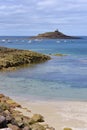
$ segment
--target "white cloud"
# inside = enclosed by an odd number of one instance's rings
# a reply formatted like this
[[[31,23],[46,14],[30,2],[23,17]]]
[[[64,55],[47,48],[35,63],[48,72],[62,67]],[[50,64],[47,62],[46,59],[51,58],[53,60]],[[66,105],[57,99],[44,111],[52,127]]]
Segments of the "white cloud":
[[[54,0],[43,0],[45,1],[41,1],[37,2],[37,4],[38,8],[42,8],[43,9],[48,7],[52,7],[56,5],[56,0],[52,1]]]
[[[51,11],[55,11],[53,10],[60,11],[65,11],[70,10],[71,11],[75,11],[79,9],[80,9],[80,11],[85,9],[86,11],[87,9],[87,1],[85,0],[74,0],[76,1],[70,0],[60,0],[62,1],[56,0],[43,0],[45,1],[41,1],[37,2],[37,8],[41,10],[42,9],[44,11],[48,10]]]
[[[3,15],[7,15],[17,13],[24,13],[25,11],[23,6],[21,5],[1,5],[0,8],[0,14]]]
[[[14,29],[14,28],[18,29],[26,28],[27,31],[29,27],[30,31],[31,29],[32,31],[33,27],[38,29],[42,28],[43,29],[46,28],[47,30],[48,25],[53,28],[53,27],[55,28],[58,26],[65,26],[72,25],[73,27],[79,25],[83,25],[87,27],[86,23],[87,21],[87,0],[51,0],[42,0],[44,1],[38,0],[24,0],[26,1],[20,0],[0,0],[0,22],[2,25],[4,29],[8,27],[8,31],[10,27]],[[44,25],[44,28],[43,27]]]

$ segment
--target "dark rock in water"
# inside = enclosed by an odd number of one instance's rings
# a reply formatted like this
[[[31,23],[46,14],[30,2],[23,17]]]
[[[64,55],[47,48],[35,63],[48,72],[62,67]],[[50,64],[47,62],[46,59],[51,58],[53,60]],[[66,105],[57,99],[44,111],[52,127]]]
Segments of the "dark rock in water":
[[[36,36],[31,37],[31,38],[36,39],[79,39],[79,37],[71,36],[66,35],[57,30],[53,32],[48,32],[41,34],[40,34]]]
[[[0,115],[0,128],[4,128],[7,127],[6,121],[5,117]]]

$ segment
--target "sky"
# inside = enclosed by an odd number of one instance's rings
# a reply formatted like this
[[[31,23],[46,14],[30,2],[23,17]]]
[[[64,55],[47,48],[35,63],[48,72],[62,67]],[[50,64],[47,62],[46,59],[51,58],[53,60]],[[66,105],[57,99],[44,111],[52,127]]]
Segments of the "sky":
[[[75,36],[86,35],[87,37],[87,0],[0,0],[0,35],[4,35],[23,36],[30,36],[45,32],[54,31],[57,29],[62,32],[68,35],[77,35]]]

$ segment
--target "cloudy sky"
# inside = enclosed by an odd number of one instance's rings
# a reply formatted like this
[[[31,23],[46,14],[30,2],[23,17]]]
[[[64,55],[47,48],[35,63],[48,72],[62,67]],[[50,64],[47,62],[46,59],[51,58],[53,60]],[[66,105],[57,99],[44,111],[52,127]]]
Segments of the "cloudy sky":
[[[73,35],[87,35],[87,0],[0,0],[0,35],[36,35],[36,34],[48,31],[55,31],[53,30],[58,29],[61,31],[66,34]]]

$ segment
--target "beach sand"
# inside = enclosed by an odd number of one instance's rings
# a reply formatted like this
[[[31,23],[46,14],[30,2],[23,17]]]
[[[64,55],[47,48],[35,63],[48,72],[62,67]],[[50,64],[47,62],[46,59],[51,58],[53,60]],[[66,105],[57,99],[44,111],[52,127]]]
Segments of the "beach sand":
[[[71,101],[51,101],[53,102],[49,101],[37,101],[33,102],[29,101],[20,101],[19,103],[25,108],[27,108],[32,111],[28,112],[27,113],[26,109],[22,109],[23,114],[27,115],[32,116],[32,114],[37,114],[35,113],[43,115],[45,119],[45,124],[48,124],[53,127],[57,130],[63,130],[63,128],[68,127],[73,129],[71,130],[87,130],[87,102]]]

